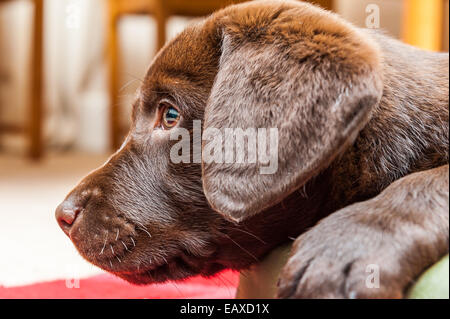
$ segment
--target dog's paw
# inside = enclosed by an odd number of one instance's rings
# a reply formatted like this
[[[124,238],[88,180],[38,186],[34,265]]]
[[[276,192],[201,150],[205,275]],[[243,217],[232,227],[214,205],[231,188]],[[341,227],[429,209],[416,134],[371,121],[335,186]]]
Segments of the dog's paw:
[[[364,202],[342,210],[326,218],[312,229],[298,238],[294,244],[291,256],[281,274],[278,284],[278,298],[402,298],[405,287],[411,280],[411,272],[405,267],[404,254],[408,248],[399,241],[396,235],[375,218],[369,223],[366,215],[370,209]]]

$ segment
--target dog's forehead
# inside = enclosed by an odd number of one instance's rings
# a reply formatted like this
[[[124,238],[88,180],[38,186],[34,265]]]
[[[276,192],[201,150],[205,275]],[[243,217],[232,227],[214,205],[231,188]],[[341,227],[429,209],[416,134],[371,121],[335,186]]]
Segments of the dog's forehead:
[[[216,39],[212,35],[211,26],[202,21],[188,27],[180,34],[166,45],[158,54],[150,66],[146,76],[146,83],[151,84],[157,81],[169,81],[173,78],[180,77],[194,78],[199,76],[203,73],[205,68],[209,69],[216,59],[219,51],[216,44]]]

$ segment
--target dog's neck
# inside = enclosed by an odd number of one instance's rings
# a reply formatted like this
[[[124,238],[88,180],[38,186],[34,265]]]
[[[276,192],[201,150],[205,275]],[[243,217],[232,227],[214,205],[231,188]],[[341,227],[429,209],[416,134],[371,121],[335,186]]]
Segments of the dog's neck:
[[[448,54],[423,51],[373,31],[365,31],[378,43],[382,56],[384,84],[383,96],[378,106],[374,109],[372,118],[361,132],[353,145],[340,156],[332,165],[332,194],[335,205],[334,209],[375,196],[392,182],[410,173],[448,164],[449,130],[449,58]]]
[[[291,194],[280,203],[252,217],[244,222],[243,227],[263,240],[264,244],[262,246],[260,241],[255,240],[249,248],[258,255],[261,256],[282,244],[291,241],[298,236],[314,225],[324,216],[331,213],[325,205],[329,200],[331,185],[330,181],[331,175],[331,171],[327,169],[312,179],[302,187]],[[243,245],[250,243],[247,239]]]
[[[337,158],[327,170],[306,185],[311,194],[317,194],[309,201],[317,201],[320,194],[325,194],[324,205],[303,204],[298,206],[297,211],[311,218],[300,222],[310,228],[310,223],[354,202],[365,200],[375,196],[395,180],[411,173],[447,164],[449,160],[449,112],[449,54],[427,52],[402,43],[373,30],[366,30],[379,46],[382,57],[384,86],[382,99],[373,112],[372,118],[351,146]],[[302,189],[294,196],[299,196],[298,201],[305,200],[301,197]],[[300,231],[295,226],[293,231]]]

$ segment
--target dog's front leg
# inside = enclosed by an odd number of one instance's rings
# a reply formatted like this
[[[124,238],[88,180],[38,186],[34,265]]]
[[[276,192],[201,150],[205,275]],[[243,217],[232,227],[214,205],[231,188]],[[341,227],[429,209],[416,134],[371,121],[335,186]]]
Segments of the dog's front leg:
[[[409,175],[393,183],[375,198],[349,206],[327,217],[295,241],[291,256],[280,277],[278,291],[278,296],[282,298],[403,298],[406,288],[427,268],[448,252],[449,246],[449,165],[441,167]]]

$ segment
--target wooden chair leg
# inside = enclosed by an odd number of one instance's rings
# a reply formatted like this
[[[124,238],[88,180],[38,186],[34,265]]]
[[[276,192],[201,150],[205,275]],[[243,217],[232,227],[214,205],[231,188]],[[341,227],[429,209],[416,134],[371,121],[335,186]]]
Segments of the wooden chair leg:
[[[3,122],[2,115],[2,110],[3,104],[2,106],[2,101],[0,98],[0,152],[2,149],[2,134],[5,129],[4,127],[5,123]],[[0,72],[0,85],[1,85],[4,79],[3,76],[2,72],[1,74]],[[4,59],[3,58],[1,50],[0,51],[0,59]],[[0,26],[0,34],[2,33],[1,24]],[[1,5],[0,8],[1,10]],[[1,72],[1,69],[0,71]]]
[[[118,72],[119,68],[118,26],[118,18],[117,1],[108,1],[109,8],[108,21],[108,57],[109,79],[110,112],[110,146],[113,151],[119,147],[120,147],[121,139],[120,112],[120,107],[118,94],[119,82]]]
[[[313,0],[309,2],[311,2],[317,4],[323,8],[329,10],[333,10],[333,0]]]
[[[155,3],[154,11],[154,16],[156,21],[157,27],[157,50],[160,50],[164,45],[166,41],[167,20],[168,14],[166,9],[164,5],[164,0],[157,0]]]
[[[39,159],[43,154],[42,131],[43,112],[42,101],[42,83],[43,79],[42,75],[43,53],[43,0],[34,0],[34,17],[33,40],[33,47],[31,59],[32,73],[31,79],[32,81],[31,87],[32,87],[30,114],[28,126],[29,144],[29,156],[33,159]]]

